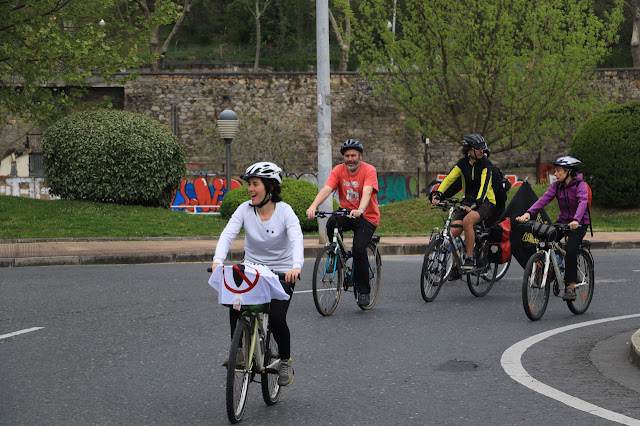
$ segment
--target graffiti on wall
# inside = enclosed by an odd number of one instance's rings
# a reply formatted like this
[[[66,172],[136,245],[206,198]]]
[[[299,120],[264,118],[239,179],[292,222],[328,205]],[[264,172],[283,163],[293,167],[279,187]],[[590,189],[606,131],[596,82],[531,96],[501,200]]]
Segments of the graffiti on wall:
[[[5,178],[0,178],[0,195],[17,196],[34,199],[41,199],[48,200],[59,199],[60,197],[49,194],[49,189],[45,184],[43,178],[35,177],[7,177]]]
[[[176,190],[174,197],[171,203],[171,209],[178,211],[185,211],[195,213],[216,214],[219,207],[226,193],[226,179],[218,178],[214,178],[210,185],[207,181],[205,177],[200,177],[191,182],[186,179],[182,179],[179,189]],[[231,189],[239,188],[242,184],[237,180],[231,178]]]
[[[378,175],[378,184],[379,190],[377,198],[380,205],[388,204],[400,201],[417,198],[419,189],[418,179],[414,176],[410,176],[402,174],[388,173],[390,174],[382,174]]]

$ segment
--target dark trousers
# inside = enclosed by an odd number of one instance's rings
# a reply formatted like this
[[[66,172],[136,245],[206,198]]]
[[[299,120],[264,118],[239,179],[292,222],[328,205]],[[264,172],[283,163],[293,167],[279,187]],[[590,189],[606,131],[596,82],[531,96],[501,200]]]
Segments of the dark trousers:
[[[284,281],[280,280],[284,290],[290,296],[289,300],[278,300],[274,299],[270,302],[269,313],[269,327],[278,346],[280,359],[288,359],[291,357],[290,332],[286,319],[289,306],[295,285]],[[237,322],[241,315],[241,312],[229,307],[229,315],[231,335],[232,339],[235,331]]]
[[[354,219],[343,216],[331,216],[327,222],[327,234],[330,241],[333,237],[334,229],[337,223],[342,231],[349,231],[353,230],[354,234],[352,253],[353,257],[353,266],[354,284],[355,288],[358,293],[366,294],[370,293],[369,274],[369,267],[366,249],[376,229],[376,227],[365,219],[360,217]]]
[[[576,282],[577,278],[577,252],[586,232],[586,225],[572,231],[567,239],[567,243],[565,265],[565,274],[564,278],[565,284],[572,282]]]

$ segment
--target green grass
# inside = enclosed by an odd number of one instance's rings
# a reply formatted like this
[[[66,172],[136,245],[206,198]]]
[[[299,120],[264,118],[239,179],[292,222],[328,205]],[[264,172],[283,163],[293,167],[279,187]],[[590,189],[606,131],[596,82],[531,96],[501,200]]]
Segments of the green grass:
[[[219,216],[203,215],[196,215],[164,209],[133,206],[122,206],[104,203],[59,200],[53,201],[39,200],[8,196],[0,196],[0,216],[2,223],[0,230],[0,239],[33,238],[99,238],[103,237],[122,238],[219,236],[227,221]],[[426,197],[387,205],[381,207],[381,223],[376,232],[381,235],[429,234],[434,226],[442,226],[443,221],[441,210],[430,208]],[[640,210],[608,210],[593,206],[592,211],[594,231],[640,231]],[[551,219],[555,220],[559,214],[557,204],[554,200],[546,209]],[[546,191],[547,185],[533,185],[534,190],[539,197]],[[509,193],[509,200],[517,190],[513,188]]]
[[[0,196],[0,216],[2,223],[0,230],[0,239],[29,238],[91,238],[108,237],[131,238],[178,236],[212,236],[220,234],[227,221],[217,216],[205,215],[196,215],[164,209],[134,206],[122,206],[113,204],[81,201],[70,201],[62,200],[48,201],[9,196]]]

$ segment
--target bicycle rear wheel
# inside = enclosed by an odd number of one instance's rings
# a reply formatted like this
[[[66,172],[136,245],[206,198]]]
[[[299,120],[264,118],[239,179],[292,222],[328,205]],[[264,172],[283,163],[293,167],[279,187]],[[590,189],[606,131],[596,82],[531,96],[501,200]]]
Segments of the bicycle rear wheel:
[[[238,321],[229,352],[227,371],[226,390],[226,409],[228,418],[231,423],[237,423],[241,420],[246,409],[248,390],[251,379],[251,369],[252,367],[249,353],[251,340],[251,332],[249,322],[243,318]],[[237,359],[239,354],[244,359]]]
[[[372,308],[375,304],[379,295],[381,283],[381,257],[375,244],[369,244],[367,247],[367,253],[369,269],[368,273],[369,277],[370,291],[370,303],[366,306],[360,306],[361,309],[368,310]],[[354,288],[354,293],[356,293]]]
[[[342,286],[343,278],[343,271],[341,262],[337,257],[332,246],[325,246],[316,259],[313,273],[312,284],[314,303],[319,313],[324,316],[331,315],[335,310],[338,304],[340,297],[340,290]]]
[[[578,279],[575,286],[576,300],[574,301],[567,301],[567,305],[571,312],[577,315],[583,314],[588,308],[593,297],[594,285],[594,267],[592,258],[589,253],[583,249],[579,249],[577,253],[577,258],[578,266],[577,277]]]
[[[531,256],[526,265],[522,285],[522,300],[525,313],[529,319],[533,321],[538,320],[542,317],[546,309],[548,303],[550,290],[552,283],[548,278],[544,288],[541,287],[544,273],[545,256],[543,252],[538,252]]]
[[[488,262],[488,244],[484,243],[478,248],[479,240],[476,244],[476,258],[478,264],[476,268],[482,268],[477,271],[471,272],[467,274],[467,281],[470,292],[477,297],[483,297],[489,292],[495,282],[499,265],[497,264]]]
[[[451,255],[449,248],[444,245],[444,240],[441,235],[438,235],[431,240],[428,246],[424,257],[420,281],[421,292],[423,299],[427,302],[433,301],[436,297],[447,275],[449,259]]]
[[[497,266],[497,271],[495,279],[495,281],[497,281],[503,278],[506,274],[510,266],[513,257],[510,257],[508,261],[504,263]],[[483,278],[485,277],[483,274]],[[486,279],[489,277],[485,278]]]
[[[279,356],[278,345],[269,329],[265,341],[265,356],[264,358],[265,372],[261,374],[261,383],[263,399],[265,403],[269,406],[276,404],[278,402],[281,388],[278,384],[278,368]]]

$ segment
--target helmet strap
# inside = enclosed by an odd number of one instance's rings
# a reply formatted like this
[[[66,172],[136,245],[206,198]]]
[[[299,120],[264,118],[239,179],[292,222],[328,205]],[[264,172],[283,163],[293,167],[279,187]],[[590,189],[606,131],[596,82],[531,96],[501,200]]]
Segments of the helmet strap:
[[[265,205],[270,201],[271,201],[271,194],[270,192],[266,194],[262,202],[261,202],[257,205],[253,205],[251,204],[249,205],[255,208],[261,208]]]

